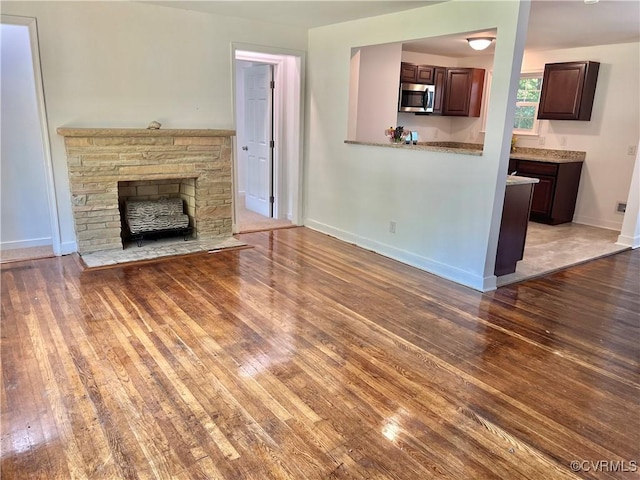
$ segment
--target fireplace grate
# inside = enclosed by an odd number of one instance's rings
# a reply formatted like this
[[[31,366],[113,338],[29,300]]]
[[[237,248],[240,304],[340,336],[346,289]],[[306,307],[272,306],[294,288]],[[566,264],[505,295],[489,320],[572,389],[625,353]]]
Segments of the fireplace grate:
[[[170,229],[150,231],[144,232],[137,234],[131,234],[131,239],[136,242],[137,246],[141,247],[144,240],[148,239],[157,240],[158,238],[172,236],[183,236],[184,240],[186,241],[190,239],[193,231],[193,228],[189,226],[184,228],[176,229]]]

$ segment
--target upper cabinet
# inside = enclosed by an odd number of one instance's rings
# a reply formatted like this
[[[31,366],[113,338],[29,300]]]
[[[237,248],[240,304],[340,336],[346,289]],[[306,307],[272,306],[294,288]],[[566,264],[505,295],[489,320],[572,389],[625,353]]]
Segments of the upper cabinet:
[[[446,68],[446,74],[443,115],[452,116],[479,117],[480,115],[482,97],[484,82],[485,70],[481,69],[467,68]]]
[[[414,64],[401,62],[400,82],[435,85],[435,91],[432,114],[437,115],[473,117],[479,117],[481,107],[484,83],[485,70],[470,68],[448,68],[436,66]]]
[[[400,79],[401,83],[434,84],[434,72],[435,66],[419,65],[403,62],[401,64],[401,72]]]
[[[599,62],[583,61],[585,62],[570,62],[546,64],[544,72],[538,115],[538,119],[559,120],[571,120],[590,121],[599,67]]]
[[[435,92],[434,99],[433,114],[437,114],[442,115],[444,112],[444,99],[446,76],[447,69],[443,67],[434,67],[434,78]]]

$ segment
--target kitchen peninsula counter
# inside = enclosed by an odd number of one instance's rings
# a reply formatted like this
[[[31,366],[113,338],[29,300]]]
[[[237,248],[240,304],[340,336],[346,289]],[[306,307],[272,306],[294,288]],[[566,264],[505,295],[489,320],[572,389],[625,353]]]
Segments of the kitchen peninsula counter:
[[[453,142],[420,142],[416,145],[412,144],[387,142],[383,143],[358,141],[354,140],[344,140],[346,144],[373,146],[379,147],[400,149],[442,152],[460,154],[477,156],[481,156],[483,152],[483,145],[475,143]],[[515,160],[525,160],[558,164],[565,163],[585,162],[586,152],[580,151],[546,149],[522,147],[515,147],[509,154],[510,159]]]
[[[474,148],[464,148],[456,146],[443,146],[439,143],[424,142],[420,142],[416,145],[403,143],[393,143],[389,142],[383,143],[357,141],[353,140],[345,140],[344,144],[360,145],[410,150],[442,152],[467,155],[480,156],[482,155],[482,145],[479,145],[480,149]],[[441,142],[444,143],[450,144],[454,142]],[[459,144],[463,146],[467,144]]]

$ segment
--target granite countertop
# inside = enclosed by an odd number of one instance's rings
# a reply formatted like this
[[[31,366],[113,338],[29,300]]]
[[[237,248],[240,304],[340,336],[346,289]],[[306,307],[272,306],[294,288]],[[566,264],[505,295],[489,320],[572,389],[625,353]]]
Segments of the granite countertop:
[[[386,143],[366,142],[349,140],[345,140],[345,144],[352,144],[374,146],[412,150],[432,151],[454,153],[468,155],[481,156],[483,152],[483,145],[474,143],[452,142],[420,142],[416,145],[403,143],[395,144],[390,142]],[[587,153],[582,151],[560,150],[520,147],[515,147],[509,155],[511,159],[522,160],[526,160],[551,163],[567,163],[584,162]]]
[[[586,156],[586,152],[580,151],[562,150],[542,149],[536,148],[516,147],[510,154],[510,158],[518,160],[527,160],[551,163],[567,163],[584,162]]]
[[[506,182],[507,186],[516,185],[528,184],[532,184],[539,183],[540,180],[537,178],[524,177],[522,176],[508,175],[507,178]]]
[[[440,144],[435,144],[420,142],[416,145],[403,143],[396,144],[390,142],[386,143],[368,142],[349,140],[345,140],[344,143],[348,144],[372,146],[390,148],[410,150],[445,152],[457,154],[480,156],[482,155],[482,149],[463,148],[451,146],[440,146]],[[442,142],[451,145],[453,142]]]

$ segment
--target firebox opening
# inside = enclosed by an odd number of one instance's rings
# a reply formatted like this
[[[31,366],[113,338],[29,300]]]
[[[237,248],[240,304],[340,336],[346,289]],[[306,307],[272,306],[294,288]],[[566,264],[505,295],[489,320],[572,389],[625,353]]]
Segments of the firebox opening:
[[[197,238],[195,215],[196,209],[195,195],[196,183],[197,178],[179,178],[173,179],[126,181],[118,181],[118,201],[121,224],[121,235],[123,246],[139,240],[140,235],[132,235],[126,220],[126,211],[125,206],[127,201],[137,201],[169,199],[180,198],[183,204],[183,213],[188,215],[191,238]],[[144,235],[147,238],[154,238],[172,235],[183,235],[175,231],[161,232],[150,232]]]

